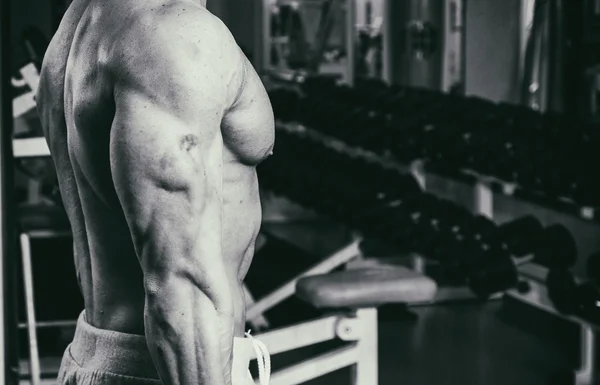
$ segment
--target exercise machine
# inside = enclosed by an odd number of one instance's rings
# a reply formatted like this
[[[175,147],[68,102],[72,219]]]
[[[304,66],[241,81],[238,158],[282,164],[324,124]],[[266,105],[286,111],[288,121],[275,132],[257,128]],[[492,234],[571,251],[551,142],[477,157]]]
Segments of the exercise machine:
[[[286,70],[302,71],[312,73],[327,73],[333,76],[341,77],[347,84],[352,84],[354,80],[354,39],[355,9],[353,0],[261,0],[261,6],[262,32],[260,49],[262,56],[259,62],[262,66],[261,70],[268,72]],[[324,62],[325,54],[333,36],[341,36],[342,42],[336,44],[339,55],[334,54],[330,55],[339,57],[330,64]]]

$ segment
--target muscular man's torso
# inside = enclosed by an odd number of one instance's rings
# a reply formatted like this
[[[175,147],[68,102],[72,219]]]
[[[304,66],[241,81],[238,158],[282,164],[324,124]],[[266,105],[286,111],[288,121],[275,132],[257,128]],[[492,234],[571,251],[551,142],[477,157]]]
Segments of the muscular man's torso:
[[[190,0],[75,0],[67,12],[46,53],[38,95],[38,109],[59,177],[61,191],[73,231],[75,262],[79,281],[85,303],[87,320],[96,327],[138,334],[144,333],[144,290],[142,274],[127,224],[112,181],[109,153],[111,124],[116,110],[113,95],[114,78],[105,70],[110,64],[112,47],[124,43],[119,32],[123,26],[139,23],[150,28],[161,20],[161,13],[177,4],[180,12],[188,7],[208,18],[214,17]],[[272,149],[274,137],[272,112],[268,98],[257,75],[247,60],[229,63],[243,81],[239,84],[223,81],[222,87],[229,87],[231,94],[246,101],[225,111],[221,125],[223,197],[222,251],[232,286],[239,286],[248,269],[254,250],[254,243],[260,224],[261,212],[255,167]],[[236,298],[239,312],[236,316],[238,333],[243,327],[243,298]],[[192,81],[202,73],[190,73],[188,78],[180,81]],[[219,39],[224,38],[217,35],[206,38]],[[189,28],[203,28],[201,24]]]

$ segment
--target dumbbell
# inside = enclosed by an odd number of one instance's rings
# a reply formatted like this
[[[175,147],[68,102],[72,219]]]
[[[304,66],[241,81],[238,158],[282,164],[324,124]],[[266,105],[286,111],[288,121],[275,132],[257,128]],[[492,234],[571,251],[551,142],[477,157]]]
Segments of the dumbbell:
[[[372,206],[354,211],[351,222],[353,226],[366,235],[375,237],[397,245],[401,248],[407,250],[416,251],[418,243],[416,241],[419,235],[419,230],[413,215],[421,211],[422,202],[428,199],[429,195],[415,191],[413,193],[391,200],[388,199]]]
[[[535,216],[524,216],[504,224],[498,227],[497,233],[499,241],[503,243],[509,252],[516,257],[523,257],[530,254],[534,251],[543,231],[543,227],[540,221]]]
[[[465,220],[462,231],[454,233],[444,245],[452,255],[447,263],[454,265],[454,270],[462,270],[472,291],[479,297],[486,298],[493,294],[506,290],[517,283],[517,274],[516,267],[510,255],[502,243],[497,240],[497,236],[494,236],[498,229],[494,222],[482,216],[473,216]]]
[[[517,285],[518,281],[518,274],[516,266],[509,254],[499,247],[483,248],[481,253],[485,257],[479,268],[472,271],[467,275],[467,281],[470,288],[474,294],[481,298],[488,298],[494,294],[505,291]]]
[[[324,97],[309,97],[301,100],[298,116],[300,122],[310,128],[338,138],[343,138],[346,130],[345,122],[350,120],[349,107],[333,97]]]
[[[577,296],[579,303],[579,316],[595,324],[600,324],[600,287],[592,281],[587,281],[578,285],[575,295]]]
[[[428,232],[432,232],[435,236],[432,242],[425,242],[421,250],[432,258],[441,262],[448,261],[448,258],[453,256],[448,254],[445,243],[456,241],[462,239],[462,235],[467,231],[468,223],[473,215],[461,206],[447,200],[431,197],[423,204],[422,209],[423,214],[420,218],[421,228]]]
[[[587,271],[587,275],[596,285],[600,286],[600,252],[596,252],[589,256],[586,265]]]
[[[297,116],[300,100],[300,96],[297,91],[286,88],[278,88],[269,91],[269,96],[275,118],[284,122],[289,122],[297,120]]]
[[[308,76],[302,84],[302,90],[307,96],[316,95],[327,93],[335,89],[337,85],[337,79],[332,76]]]
[[[380,112],[371,110],[372,111],[364,111],[361,116],[362,120],[355,119],[349,127],[348,134],[346,141],[351,145],[369,150],[376,153],[382,154],[387,147],[385,144],[389,129],[389,125],[390,121],[388,116]]]
[[[442,265],[452,271],[460,272],[461,276],[466,278],[467,283],[474,294],[481,298],[487,298],[493,294],[507,290],[517,284],[517,272],[516,267],[509,254],[500,245],[491,243],[478,243],[468,239],[461,234],[457,234],[452,238],[446,237],[441,246],[446,249],[451,257],[444,261]]]
[[[427,112],[431,115],[431,109],[432,109],[430,104],[432,100],[439,99],[439,95],[433,93],[429,93],[421,91],[417,91],[413,90],[412,93],[418,97],[412,98],[404,97],[406,103],[402,106],[413,115],[415,110],[419,110],[419,106],[426,106],[420,109]],[[345,115],[349,122],[356,122],[360,121],[361,123],[356,123],[355,127],[365,126],[364,117],[360,117],[360,119],[348,118],[357,108],[360,110],[360,106],[353,106],[351,113],[348,113],[348,109],[345,109],[344,115]],[[485,147],[481,148],[483,146],[477,146],[476,149],[480,149],[481,155],[478,164],[485,164],[485,160],[491,157],[484,155],[489,154]],[[438,103],[440,107],[438,109],[445,113],[440,113],[441,120],[455,109],[446,107],[443,103]],[[476,106],[477,103],[487,105],[491,103],[482,101],[475,100],[469,100],[469,103]],[[341,93],[345,95],[350,93],[350,91],[343,87],[344,91]],[[438,155],[443,155],[442,158],[446,158],[445,154],[441,152],[438,152]],[[335,125],[336,122],[327,122],[327,125]],[[496,167],[494,163],[487,168],[492,168]],[[361,135],[351,135],[352,138],[360,136]],[[384,104],[390,104],[390,101],[381,103]],[[473,114],[476,116],[482,115],[485,116],[485,114]],[[373,135],[373,131],[369,130],[368,133]],[[525,175],[532,174],[526,172],[524,173],[520,173]],[[344,97],[345,101],[348,102],[348,97]],[[369,121],[370,125],[374,123],[373,121]],[[488,144],[495,142],[493,141],[488,141]],[[489,136],[489,131],[488,129],[486,135]],[[353,103],[355,103],[357,99],[356,97]],[[373,136],[368,139],[373,140]],[[340,125],[343,127],[346,125],[342,124]],[[477,108],[474,110],[478,110],[481,108]],[[468,105],[468,102],[463,104]],[[379,126],[379,123],[374,125]],[[331,108],[327,109],[331,111]],[[394,107],[398,107],[397,105]]]
[[[408,201],[405,206],[400,208],[399,214],[403,220],[400,221],[408,230],[399,227],[394,237],[394,242],[400,246],[408,247],[413,251],[427,256],[431,254],[432,248],[446,224],[444,212],[440,209],[442,205],[441,201],[438,197],[428,194],[421,194]]]
[[[390,114],[396,117],[403,116],[402,111],[408,99],[409,95],[409,88],[401,86],[395,85],[390,87],[390,91],[388,95],[379,102],[377,107],[384,113]]]
[[[358,229],[372,234],[376,227],[384,227],[388,232],[377,230],[382,237],[385,232],[387,238],[393,237],[394,231],[386,221],[388,217],[392,216],[400,203],[406,204],[410,201],[421,195],[421,187],[412,175],[395,173],[388,174],[384,171],[378,178],[357,178],[354,184],[346,189],[345,205],[341,209],[339,215],[346,223]],[[390,211],[379,211],[379,207],[389,207]],[[378,171],[373,171],[374,175]]]
[[[497,233],[497,240],[503,243],[506,249],[515,257],[522,257],[533,254],[535,262],[547,267],[569,267],[575,264],[577,256],[577,248],[572,235],[563,225],[556,224],[543,228],[538,219],[532,216],[525,216],[499,226]]]
[[[353,227],[359,231],[367,237],[394,244],[395,237],[399,231],[406,231],[410,232],[413,229],[408,222],[402,222],[406,218],[400,207],[407,202],[400,201],[387,202],[387,201],[375,206],[370,207],[365,210],[359,210],[355,212],[352,219]]]
[[[579,309],[579,304],[576,297],[578,286],[572,273],[566,269],[550,269],[546,278],[546,287],[548,292],[548,296],[553,305],[559,312],[567,315],[571,315],[577,313]]]
[[[465,234],[473,225],[473,216],[452,203],[422,194],[417,204],[408,201],[406,205],[399,207],[393,215],[393,219],[387,219],[392,222],[396,229],[395,243],[399,246],[411,251],[415,251],[430,259],[437,260],[445,271],[455,272],[457,277],[461,276],[466,278],[474,293],[481,297],[487,297],[494,293],[505,290],[516,284],[516,268],[509,255],[500,245],[489,245],[482,242],[475,242]],[[450,214],[450,210],[460,214],[455,216]],[[443,207],[452,208],[446,211]]]
[[[375,206],[385,202],[392,202],[409,199],[421,193],[421,187],[413,176],[409,174],[402,174],[398,173],[377,175],[377,171],[373,170],[373,176],[361,178],[357,177],[354,183],[347,190],[347,202],[346,211],[341,215],[349,221],[353,221],[351,216],[352,208],[367,207]],[[389,184],[386,187],[385,183]]]
[[[267,165],[261,165],[260,171],[271,169],[271,174],[279,172],[272,167],[278,168],[284,175],[279,176],[284,180],[289,179],[291,174],[293,179],[284,183],[291,184],[288,188],[292,194],[297,191],[301,194],[300,189],[313,191],[318,190],[317,195],[321,195],[322,199],[313,202],[317,208],[329,213],[341,216],[358,206],[367,206],[385,200],[397,199],[404,195],[420,192],[420,188],[416,180],[410,175],[403,175],[393,170],[385,169],[376,164],[372,164],[360,159],[354,159],[326,148],[319,143],[306,140],[296,140],[295,146],[291,144],[290,136],[282,135],[281,140],[283,150],[279,151],[280,157],[269,159]],[[286,166],[286,161],[281,157],[296,158],[287,164],[296,165],[293,170]],[[306,197],[300,196],[301,203],[306,203]],[[266,176],[266,183],[272,182],[271,177]]]
[[[567,315],[576,315],[595,323],[600,323],[600,293],[599,286],[591,281],[586,281],[582,283],[577,283],[571,272],[566,269],[550,269],[546,278],[546,286],[548,291],[548,295],[555,308],[560,312]]]
[[[576,262],[578,253],[577,246],[573,237],[569,230],[564,226],[560,224],[554,224],[545,228],[537,245],[534,251],[535,256],[534,261],[539,264],[551,268],[572,267]]]
[[[390,97],[393,91],[386,83],[378,79],[370,78],[358,78],[354,85],[354,91],[360,98],[361,102],[372,107],[376,107],[384,100]]]
[[[490,252],[498,254],[500,251],[496,252],[496,249],[501,250],[501,254],[509,254],[505,242],[512,240],[507,236],[512,233],[505,227],[498,227],[494,222],[487,218],[482,216],[474,216],[466,210],[460,224],[454,224],[452,228],[444,233],[445,242],[451,245],[451,249],[443,251],[444,243],[441,246],[443,254],[450,254],[445,258],[441,258],[451,263],[456,264],[465,270],[465,274],[472,270],[477,270],[481,264],[485,264],[487,259],[481,255]]]
[[[480,297],[487,297],[492,294],[503,291],[516,285],[518,276],[515,263],[510,255],[523,256],[529,253],[528,250],[533,249],[536,241],[529,243],[523,234],[532,234],[543,231],[541,225],[534,217],[525,217],[497,227],[490,219],[480,216],[465,219],[461,229],[445,235],[439,246],[449,256],[442,259],[443,263],[453,266],[453,270],[462,270],[473,292]]]
[[[420,193],[420,188],[412,176],[407,177],[407,192],[400,185],[387,192],[386,196],[379,198],[377,192],[367,186],[382,187],[386,179],[396,176],[385,171],[376,171],[378,167],[366,165],[358,162],[351,168],[357,172],[354,176],[340,171],[348,167],[347,160],[339,154],[328,151],[304,141],[298,141],[296,148],[284,153],[280,168],[277,172],[291,185],[287,194],[310,207],[316,207],[339,216],[345,211],[359,212],[360,204],[381,206],[361,216],[362,224],[358,226],[368,235],[377,236],[413,250],[426,250],[432,240],[438,237],[442,230],[451,231],[461,227],[455,218],[466,218],[467,215],[452,215],[452,211],[457,212],[462,211],[451,205],[442,202],[435,197]],[[498,267],[490,268],[487,263],[471,275],[470,281],[474,289],[479,295],[484,296],[505,286],[507,279],[500,276]],[[497,265],[503,263],[495,258],[482,256],[482,260],[488,259]],[[472,249],[468,252],[485,254],[485,250]],[[293,146],[289,138],[283,140],[284,146]],[[294,168],[291,159],[304,166]],[[309,157],[304,153],[310,150],[313,157]],[[323,167],[316,167],[315,158]]]

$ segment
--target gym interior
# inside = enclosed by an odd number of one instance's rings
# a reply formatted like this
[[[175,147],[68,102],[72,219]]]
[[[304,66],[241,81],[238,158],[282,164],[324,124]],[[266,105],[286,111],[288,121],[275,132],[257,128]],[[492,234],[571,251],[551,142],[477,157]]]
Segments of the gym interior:
[[[597,338],[600,325],[600,185],[594,186],[598,162],[600,90],[600,0],[208,0],[208,7],[229,29],[259,74],[269,94],[276,122],[275,153],[258,167],[263,217],[253,262],[245,282],[248,328],[265,342],[272,356],[271,384],[433,385],[587,385],[600,384]],[[1,238],[2,242],[2,383],[55,384],[62,354],[73,337],[76,319],[83,307],[74,267],[71,233],[36,109],[35,94],[43,55],[70,0],[6,0],[2,2],[0,65],[2,76]]]

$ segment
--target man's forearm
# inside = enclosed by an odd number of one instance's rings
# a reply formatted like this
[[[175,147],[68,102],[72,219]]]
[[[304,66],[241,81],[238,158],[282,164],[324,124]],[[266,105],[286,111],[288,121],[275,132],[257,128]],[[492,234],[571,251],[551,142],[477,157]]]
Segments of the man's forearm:
[[[231,367],[234,325],[232,313],[225,309],[219,309],[211,299],[191,283],[180,282],[162,287],[161,294],[156,296],[149,295],[146,302],[145,327],[149,348],[161,379],[165,385],[231,385]]]

